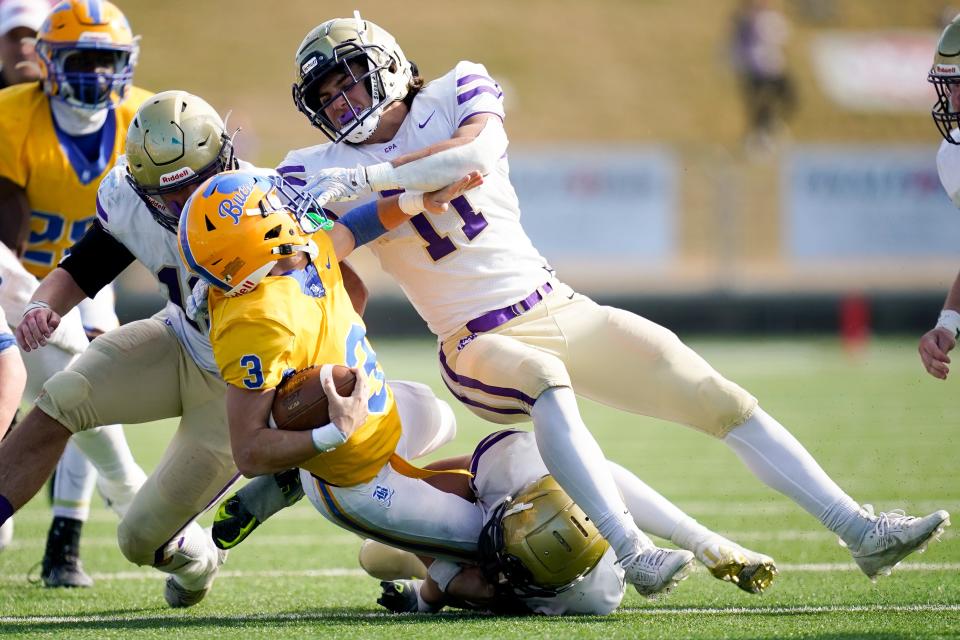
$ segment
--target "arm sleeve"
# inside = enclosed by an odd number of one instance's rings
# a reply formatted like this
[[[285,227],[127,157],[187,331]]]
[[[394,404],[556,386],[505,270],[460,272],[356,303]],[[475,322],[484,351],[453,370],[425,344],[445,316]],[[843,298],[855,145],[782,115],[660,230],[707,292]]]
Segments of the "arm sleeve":
[[[70,252],[61,262],[59,266],[65,269],[89,298],[94,298],[102,288],[113,281],[135,258],[131,252],[104,229],[99,220],[95,220],[83,237],[71,248]]]
[[[455,66],[456,126],[461,126],[464,121],[475,115],[482,113],[491,113],[503,120],[505,116],[503,105],[503,93],[501,87],[491,76],[483,64],[462,61]]]

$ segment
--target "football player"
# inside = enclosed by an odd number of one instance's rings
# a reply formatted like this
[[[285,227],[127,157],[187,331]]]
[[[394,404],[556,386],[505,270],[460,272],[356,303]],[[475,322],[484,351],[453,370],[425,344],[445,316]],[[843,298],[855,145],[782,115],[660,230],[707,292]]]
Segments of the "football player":
[[[116,157],[123,152],[124,133],[137,107],[150,94],[131,85],[139,45],[121,11],[113,4],[96,0],[68,0],[55,5],[38,30],[33,70],[40,80],[17,85],[0,92],[0,303],[9,321],[15,322],[38,303],[27,304],[40,279],[50,272],[93,220],[97,187]],[[122,515],[146,476],[132,458],[119,423],[80,435],[69,442],[54,481],[54,515],[41,568],[41,578],[47,587],[85,587],[93,584],[79,560],[79,541],[95,482],[113,509]],[[23,355],[28,372],[27,397],[32,400],[39,392],[43,383],[85,349],[88,339],[117,326],[112,290],[106,290],[95,300],[85,302],[78,311],[65,318],[46,351]]]
[[[423,444],[434,439],[418,421],[403,421],[360,317],[347,302],[337,265],[339,259],[421,212],[443,212],[451,202],[482,181],[475,171],[446,187],[430,193],[411,191],[355,208],[308,238],[298,222],[321,211],[316,203],[297,195],[281,178],[272,180],[250,172],[225,172],[202,184],[187,204],[179,225],[180,248],[185,262],[211,286],[208,298],[213,350],[227,387],[227,412],[234,458],[243,475],[258,476],[300,466],[303,488],[317,510],[338,526],[400,548],[443,559],[432,564],[430,573],[442,588],[457,575],[460,561],[476,561],[481,512],[477,505],[433,486],[428,480],[435,476],[466,471],[418,469],[406,461],[423,453]],[[268,419],[276,390],[286,371],[333,363],[362,368],[370,382],[366,415],[342,424],[338,419],[305,432],[270,429]],[[671,587],[680,569],[687,565],[690,552],[650,549],[659,561],[650,564],[642,586],[648,595]],[[328,396],[335,391],[327,379]]]
[[[97,199],[97,218],[69,255],[41,284],[32,299],[43,303],[25,315],[16,332],[25,351],[36,350],[77,301],[96,294],[136,259],[153,273],[168,304],[153,318],[127,324],[97,340],[67,372],[53,378],[45,387],[44,396],[24,422],[41,433],[29,450],[55,450],[69,433],[90,429],[105,420],[133,423],[178,416],[181,420],[160,464],[139,493],[119,529],[120,548],[130,561],[169,573],[163,596],[172,607],[197,604],[209,590],[224,557],[194,521],[239,476],[230,452],[224,401],[225,385],[218,375],[203,315],[193,319],[185,313],[196,278],[181,262],[175,233],[180,209],[202,180],[221,171],[250,165],[234,157],[232,140],[216,110],[200,98],[179,90],[153,95],[138,111],[127,133],[127,153],[101,183]],[[431,419],[441,445],[455,435],[453,412],[422,385],[406,382],[395,385],[401,410],[419,411],[418,420]],[[297,471],[268,478],[282,503],[302,495]],[[48,469],[28,464],[16,476],[35,483]],[[359,311],[365,301],[366,291],[354,274],[351,301]],[[18,458],[17,449],[0,450],[0,468]],[[12,495],[9,483],[0,482],[0,494]]]
[[[0,89],[20,83],[40,80],[39,68],[30,63],[34,49],[34,42],[38,31],[51,9],[50,3],[45,0],[5,0],[0,6],[0,82]]]
[[[547,473],[532,433],[506,429],[485,437],[466,460],[450,459],[436,463],[437,467],[466,466],[475,476],[444,487],[483,506],[485,523],[479,534],[482,560],[480,568],[461,567],[464,578],[456,593],[456,600],[495,610],[526,611],[548,614],[608,614],[618,607],[624,591],[623,571],[612,551],[591,522]],[[610,462],[610,468],[632,514],[637,514],[636,523],[643,531],[665,538],[695,553],[713,573],[717,557],[736,549],[740,559],[737,572],[713,575],[732,582],[749,593],[760,593],[770,585],[777,571],[771,558],[749,551],[698,524],[624,468]],[[371,575],[385,581],[380,603],[395,612],[437,611],[452,595],[441,590],[414,555],[367,540],[360,550],[360,565]],[[414,575],[426,582],[404,580]]]
[[[936,87],[937,100],[932,109],[932,117],[943,138],[937,154],[938,173],[944,189],[955,205],[960,206],[960,106],[960,16],[946,26],[939,39],[933,63],[928,75],[928,81]],[[919,352],[922,363],[928,373],[935,378],[946,379],[949,373],[950,358],[948,354],[956,345],[960,332],[960,273],[949,290],[936,326],[922,336],[919,343]]]
[[[629,583],[645,572],[641,560],[649,542],[627,513],[600,449],[578,412],[576,394],[628,411],[688,425],[727,444],[761,481],[786,495],[840,537],[868,578],[887,572],[908,554],[922,547],[949,522],[945,510],[918,519],[895,512],[874,515],[837,486],[796,439],[743,389],[722,376],[670,331],[630,312],[597,304],[563,284],[520,227],[520,208],[509,178],[502,88],[482,65],[463,61],[437,80],[425,85],[392,36],[380,27],[357,16],[330,20],[309,31],[297,51],[293,98],[298,108],[331,143],[291,151],[277,170],[288,179],[316,190],[339,190],[362,203],[406,189],[433,189],[473,169],[485,175],[484,185],[454,200],[443,215],[420,215],[369,245],[384,269],[396,279],[437,338],[441,375],[453,394],[477,415],[499,424],[532,420],[540,453],[552,475],[595,524],[613,548]],[[347,205],[329,207],[338,215]]]

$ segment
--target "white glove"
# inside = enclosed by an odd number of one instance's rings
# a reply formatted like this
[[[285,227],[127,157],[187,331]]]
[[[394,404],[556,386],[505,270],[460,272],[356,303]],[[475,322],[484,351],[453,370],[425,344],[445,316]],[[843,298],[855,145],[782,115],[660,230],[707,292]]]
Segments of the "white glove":
[[[193,321],[199,321],[208,315],[208,308],[207,297],[209,285],[206,281],[200,279],[194,286],[191,293],[186,299],[185,308],[186,315]]]
[[[357,199],[362,196],[373,192],[367,180],[366,171],[364,165],[357,165],[354,169],[340,168],[334,168],[324,169],[313,175],[304,187],[322,207],[328,202],[348,201]]]

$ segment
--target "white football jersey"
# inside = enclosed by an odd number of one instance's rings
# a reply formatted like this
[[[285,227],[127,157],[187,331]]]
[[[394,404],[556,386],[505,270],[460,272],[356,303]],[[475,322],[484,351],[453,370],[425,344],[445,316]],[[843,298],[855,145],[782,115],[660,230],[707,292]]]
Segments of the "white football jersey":
[[[526,486],[549,473],[540,456],[533,433],[517,430],[504,430],[492,434],[480,442],[472,457],[470,470],[473,474],[472,487],[485,511],[485,519],[497,505],[521,491]],[[524,598],[524,602],[533,612],[549,615],[605,615],[613,612],[621,603],[625,591],[624,574],[617,562],[614,551],[609,548],[595,567],[572,587],[552,597],[540,597]]]
[[[944,140],[941,144],[936,157],[938,172],[943,188],[956,207],[960,207],[960,145],[952,144]]]
[[[483,185],[452,201],[449,211],[437,215],[422,213],[368,245],[379,260],[382,268],[394,277],[433,333],[443,338],[487,311],[502,308],[523,299],[553,277],[551,268],[531,243],[521,225],[518,200],[510,179],[506,154],[485,178]],[[321,169],[373,164],[389,160],[450,138],[458,127],[474,114],[491,113],[503,119],[502,92],[483,65],[462,61],[446,75],[429,83],[415,97],[410,111],[393,140],[382,144],[353,145],[345,143],[319,145],[289,152],[277,171],[299,186]],[[365,200],[330,204],[329,208],[339,216]]]
[[[167,301],[164,311],[165,321],[171,327],[195,362],[204,369],[219,375],[209,339],[209,327],[205,320],[197,322],[185,316],[185,303],[198,279],[181,261],[176,234],[166,229],[155,221],[146,205],[126,180],[126,158],[122,155],[101,182],[97,197],[97,216],[104,229],[129,250],[158,280],[161,293]],[[240,163],[243,169],[254,168],[247,163]]]

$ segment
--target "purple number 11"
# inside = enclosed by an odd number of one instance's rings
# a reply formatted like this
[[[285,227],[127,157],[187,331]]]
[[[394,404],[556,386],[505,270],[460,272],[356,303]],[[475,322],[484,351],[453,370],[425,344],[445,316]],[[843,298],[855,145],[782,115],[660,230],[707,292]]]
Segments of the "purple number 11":
[[[455,243],[447,235],[441,236],[430,222],[426,214],[422,213],[412,217],[410,221],[416,231],[427,244],[425,248],[432,259],[437,261],[445,257],[457,249]],[[464,222],[462,229],[468,241],[472,240],[486,228],[488,223],[481,213],[474,210],[464,196],[460,196],[450,202]]]

